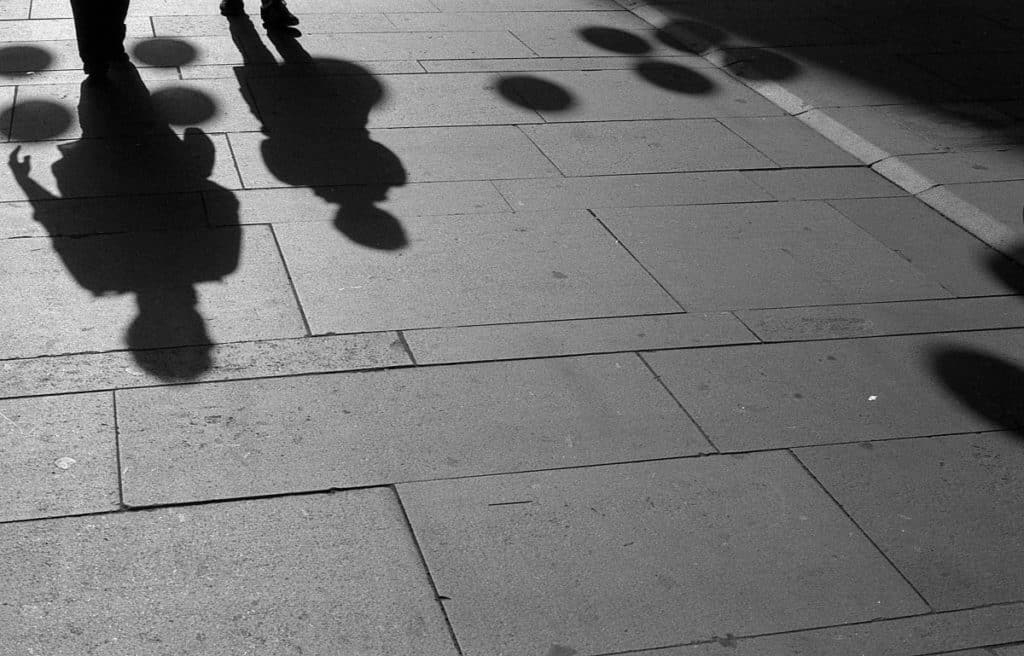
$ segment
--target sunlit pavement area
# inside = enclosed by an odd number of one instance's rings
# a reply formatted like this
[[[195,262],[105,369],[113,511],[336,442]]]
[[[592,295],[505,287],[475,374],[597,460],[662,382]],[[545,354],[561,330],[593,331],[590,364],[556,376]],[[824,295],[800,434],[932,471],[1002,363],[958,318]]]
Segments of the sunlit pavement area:
[[[741,656],[1024,656],[1024,306],[1024,151],[1024,11],[1016,0],[543,0],[291,0],[299,29],[267,32],[252,0],[244,17],[221,17],[215,0],[133,0],[128,25],[130,64],[84,85],[66,0],[3,0],[0,20],[0,654],[20,655]]]

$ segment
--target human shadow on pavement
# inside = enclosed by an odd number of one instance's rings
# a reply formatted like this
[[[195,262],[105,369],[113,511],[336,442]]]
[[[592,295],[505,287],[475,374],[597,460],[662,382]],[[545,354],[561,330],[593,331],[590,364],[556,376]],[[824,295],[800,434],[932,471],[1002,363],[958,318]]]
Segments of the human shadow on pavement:
[[[264,138],[259,147],[266,169],[279,181],[295,187],[308,187],[323,200],[338,206],[334,226],[353,242],[373,249],[394,250],[407,246],[406,233],[397,218],[377,205],[386,199],[390,188],[406,184],[407,174],[399,158],[390,150],[371,139],[367,127],[370,110],[384,98],[384,87],[368,70],[348,61],[312,57],[297,40],[298,30],[271,30],[267,36],[282,60],[279,64],[247,15],[228,17],[231,35],[243,58],[244,65],[235,69],[242,92],[253,114],[261,121]]]
[[[56,253],[76,283],[96,296],[134,294],[139,312],[127,329],[125,340],[140,367],[164,380],[192,380],[210,368],[211,344],[204,319],[199,312],[195,284],[220,280],[238,268],[241,235],[237,225],[237,200],[234,204],[234,220],[225,228],[208,229],[201,215],[186,223],[159,207],[167,197],[141,196],[142,202],[120,203],[126,191],[137,194],[223,189],[210,180],[215,158],[214,144],[203,131],[190,126],[181,139],[154,108],[151,95],[132,65],[117,66],[103,82],[87,81],[82,86],[78,111],[82,134],[79,140],[58,145],[62,157],[51,166],[59,193],[53,193],[33,179],[31,158],[14,149],[9,159],[10,168],[32,206],[35,219],[47,229]],[[168,352],[165,347],[193,346]],[[77,199],[70,213],[67,199]]]

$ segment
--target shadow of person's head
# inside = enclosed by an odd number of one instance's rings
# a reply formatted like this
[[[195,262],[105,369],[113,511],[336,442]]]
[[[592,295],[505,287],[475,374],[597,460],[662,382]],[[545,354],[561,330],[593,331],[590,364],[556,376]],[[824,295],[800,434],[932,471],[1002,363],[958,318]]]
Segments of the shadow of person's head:
[[[381,250],[398,250],[408,245],[408,239],[401,223],[389,212],[377,206],[378,202],[385,200],[391,184],[369,184],[367,185],[352,185],[314,188],[315,194],[330,203],[339,205],[334,224],[339,231],[353,242],[366,247]]]
[[[174,381],[194,379],[211,368],[211,343],[204,320],[197,308],[197,296],[193,286],[184,285],[167,289],[151,290],[139,290],[136,295],[138,314],[127,330],[126,341],[137,363],[142,369],[163,380]],[[172,351],[161,348],[167,345],[184,345],[189,348],[177,348]]]

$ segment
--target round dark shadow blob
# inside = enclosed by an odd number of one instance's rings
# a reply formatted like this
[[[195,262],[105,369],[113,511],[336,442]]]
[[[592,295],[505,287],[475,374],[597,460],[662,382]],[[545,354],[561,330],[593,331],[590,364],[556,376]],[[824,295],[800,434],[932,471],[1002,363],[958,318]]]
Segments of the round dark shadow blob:
[[[663,44],[683,52],[702,54],[725,41],[727,33],[715,26],[697,21],[681,20],[675,20],[665,25],[656,32],[657,39]]]
[[[1016,429],[1019,434],[1024,424],[1024,370],[1019,365],[1000,356],[970,347],[953,345],[936,349],[931,354],[934,371],[952,394],[979,415],[995,422],[1003,427]]]
[[[216,105],[208,95],[197,90],[185,87],[173,86],[157,90],[151,94],[151,100],[158,114],[170,125],[184,126],[201,124],[212,118],[216,112]]]
[[[693,94],[702,94],[710,92],[714,86],[713,82],[705,76],[691,69],[673,63],[657,61],[644,61],[637,65],[636,71],[644,80],[661,88],[678,93]]]
[[[11,76],[22,76],[49,68],[53,61],[51,53],[41,48],[35,46],[17,45],[0,47],[0,74]]]
[[[185,41],[167,38],[152,38],[140,42],[133,47],[133,54],[136,60],[150,66],[165,67],[175,67],[188,64],[196,59],[197,51],[192,45]]]
[[[571,94],[561,86],[536,77],[523,75],[504,77],[498,81],[497,90],[508,101],[523,107],[544,111],[563,111],[573,106],[575,101]]]
[[[796,75],[799,70],[797,63],[790,59],[777,53],[766,50],[758,50],[750,58],[735,62],[729,66],[730,70],[739,77],[750,80],[759,81],[775,81],[789,79]]]
[[[579,30],[578,34],[586,41],[605,50],[622,54],[635,55],[645,54],[651,50],[650,44],[641,37],[619,29],[602,27],[587,27]]]
[[[13,107],[7,108],[0,113],[0,132],[20,141],[40,141],[59,137],[67,133],[73,122],[74,118],[70,110],[63,105],[51,101],[41,100],[29,100],[17,103],[17,126],[12,125],[12,121],[15,111]]]

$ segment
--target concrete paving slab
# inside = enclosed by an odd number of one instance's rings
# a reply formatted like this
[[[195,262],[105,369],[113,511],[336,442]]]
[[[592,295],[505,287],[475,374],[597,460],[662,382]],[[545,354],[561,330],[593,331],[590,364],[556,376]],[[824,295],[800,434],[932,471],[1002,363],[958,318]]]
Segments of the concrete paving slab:
[[[538,57],[527,59],[473,59],[419,60],[427,72],[519,72],[552,71],[626,70],[635,70],[638,64],[636,56],[602,56],[598,57]],[[677,66],[703,70],[715,66],[706,60],[692,57],[669,57],[661,56],[657,61],[669,68]]]
[[[194,80],[185,85],[179,80],[155,80],[125,92],[140,95],[123,102],[127,107],[117,121],[88,122],[89,138],[166,133],[170,129],[181,135],[188,127],[198,127],[207,133],[259,131],[261,127],[259,120],[251,114],[244,103],[239,101],[240,93],[238,82],[232,79]],[[53,139],[80,139],[83,135],[81,112],[90,110],[82,106],[82,83],[53,85],[29,85],[19,89],[11,135],[13,141],[37,141]],[[33,110],[33,105],[58,105],[76,117],[61,131],[55,134],[53,113]],[[99,97],[86,95],[87,102],[100,102]]]
[[[338,14],[353,13],[438,11],[429,0],[304,0],[299,13],[329,13]],[[133,0],[129,9],[130,15],[149,16],[212,15],[220,14],[216,3],[212,6],[205,0]],[[60,0],[35,0],[32,7],[32,18],[71,17],[70,5]],[[255,3],[250,0],[250,6]],[[250,11],[256,7],[249,7]]]
[[[984,100],[989,99],[1000,100],[1024,98],[1024,83],[1014,74],[1024,66],[1024,52],[1003,52],[994,57],[988,53],[954,53],[930,52],[918,54],[908,55],[908,59],[937,76],[963,90],[965,97]],[[1011,42],[1016,50],[1020,49],[1019,32],[1008,32],[1015,37]]]
[[[741,311],[735,314],[761,339],[768,342],[855,338],[905,334],[935,333],[1024,327],[1024,300],[1014,296],[975,298],[833,306]]]
[[[18,159],[23,162],[30,157],[29,177],[38,185],[29,185],[22,189],[8,166],[0,167],[0,200],[11,201],[98,197],[114,195],[163,194],[217,188],[237,188],[241,186],[225,136],[197,134],[191,138],[180,138],[175,135],[154,135],[140,138],[92,139],[69,142],[11,143],[0,146],[0,158],[7,163],[15,148],[20,148]]]
[[[714,172],[655,174],[497,181],[493,184],[517,211],[553,209],[612,207],[632,207],[764,201],[773,199],[741,172],[715,171]]]
[[[900,104],[964,100],[964,92],[902,57],[898,48],[873,45],[778,48],[770,50],[756,49],[734,49],[726,52],[733,61],[743,60],[760,71],[760,76],[783,83],[786,89],[813,107],[837,107]]]
[[[688,207],[598,209],[597,216],[642,264],[687,310],[725,310],[948,297],[949,293],[881,244],[876,242],[826,204],[811,202],[725,204]]]
[[[920,612],[925,605],[788,454],[762,454],[740,458],[717,457],[400,485],[398,491],[464,654],[609,653],[703,640],[719,635],[782,631]],[[758,614],[750,612],[750,598],[760,599]]]
[[[1004,424],[1020,421],[1012,417],[992,418],[971,411],[970,401],[946,386],[938,368],[960,352],[981,352],[993,354],[985,360],[1016,362],[1024,342],[1024,333],[1018,330],[906,337],[883,337],[864,340],[777,344],[660,352],[643,356],[717,447],[724,451],[732,451],[972,432],[1005,428]],[[993,373],[992,386],[1001,385],[1010,367]],[[958,378],[962,372],[952,371],[949,375]]]
[[[498,83],[491,74],[418,74],[410,75],[391,75],[374,78],[359,75],[318,78],[314,81],[306,77],[256,78],[248,82],[267,129],[272,132],[283,122],[291,124],[304,121],[316,126],[370,128],[481,125],[503,125],[544,122],[537,112],[502,98],[497,89]],[[383,97],[369,109],[364,89],[377,84],[382,86]],[[322,116],[322,107],[331,107],[331,117],[326,120]],[[285,126],[286,130],[293,131],[295,127]]]
[[[33,20],[14,20],[5,18],[0,24],[0,42],[72,40],[76,38],[73,21],[69,19]],[[153,36],[153,31],[149,20],[144,17],[130,17],[125,21],[127,35],[132,38],[149,37]],[[3,16],[3,9],[0,9],[0,16]]]
[[[4,3],[4,5],[0,10],[0,17],[4,20],[25,19],[29,18],[31,4],[31,0],[13,0],[10,2]]]
[[[0,71],[0,87],[26,87],[38,84],[54,85],[59,84],[81,84],[85,79],[79,63],[74,65],[77,67],[60,70],[44,70],[5,74]],[[177,69],[168,67],[145,67],[136,69],[140,78],[145,81],[158,80],[177,80],[181,79]]]
[[[877,107],[846,107],[823,110],[826,114],[867,140],[893,155],[901,155],[991,148],[1000,145],[1024,142],[1024,124],[984,104],[976,103],[956,103],[935,105],[893,105]]]
[[[1018,546],[1024,523],[1019,510],[1024,501],[1024,453],[1019,435],[1001,433],[986,435],[967,435],[802,449],[796,455],[934,608],[945,610],[1020,600],[1024,580],[1024,559]]]
[[[365,333],[363,334],[219,344],[207,349],[192,347],[171,348],[148,353],[146,357],[162,361],[161,370],[171,372],[171,378],[205,382],[277,376],[288,376],[404,366],[413,364],[396,333]],[[132,354],[124,351],[5,360],[0,364],[0,398],[30,395],[62,394],[163,385],[165,380],[141,367]],[[210,361],[207,370],[196,372],[189,368],[200,357],[207,357]]]
[[[1009,283],[1017,281],[1022,285],[1020,273],[1008,271],[1013,267],[989,247],[917,200],[905,197],[885,199],[834,200],[829,203],[855,224],[908,261],[918,270],[956,295],[963,296],[1013,293],[1018,288]]]
[[[575,30],[560,27],[550,28],[529,29],[522,27],[514,31],[515,36],[540,57],[578,57],[599,56],[619,53],[615,50],[586,38]],[[681,48],[666,44],[657,38],[657,32],[649,27],[645,30],[628,30],[629,34],[646,42],[647,48],[643,54],[651,56],[687,56],[697,59],[695,55]],[[606,27],[600,24],[593,24],[589,27]]]
[[[352,61],[367,60],[395,60],[442,59],[503,58],[508,57],[519,58],[535,56],[534,52],[506,31],[481,32],[477,31],[459,32],[450,31],[429,33],[401,32],[373,33],[349,33],[343,39],[331,34],[305,34],[300,41],[302,48],[314,58],[340,59]]]
[[[704,119],[687,120],[637,121],[522,126],[522,130],[567,176],[576,176],[674,172],[759,168],[776,168],[773,162],[716,121]]]
[[[948,191],[985,212],[989,216],[1015,230],[1022,230],[1022,210],[1024,210],[1024,180],[1014,180],[1010,181],[982,183],[950,184],[945,186]]]
[[[488,11],[502,12],[517,11],[587,11],[602,12],[619,10],[623,8],[612,0],[431,0],[441,12],[459,13],[475,11],[479,12]]]
[[[771,194],[777,200],[816,200],[854,198],[869,198],[905,196],[907,193],[867,167],[840,167],[838,168],[806,168],[754,171],[748,171],[745,175]]]
[[[36,42],[32,41],[5,43],[4,57],[0,64],[0,76],[7,78],[33,77],[27,73],[35,73],[40,70],[77,70],[82,78],[81,70],[82,64],[77,52],[77,43],[72,39],[59,41]]]
[[[206,226],[206,214],[200,193],[185,193],[144,196],[112,196],[100,198],[75,198],[38,201],[34,204],[27,201],[0,203],[0,238],[43,237],[49,235],[72,236],[152,230],[201,228]]]
[[[692,423],[634,354],[495,363],[157,388],[117,392],[123,493],[127,505],[147,505],[384,484],[418,480],[577,466],[698,454],[711,450]]]
[[[278,240],[313,334],[421,328],[678,312],[680,308],[643,270],[594,218],[583,211],[401,218],[410,246],[400,251],[371,250],[344,240],[324,223],[295,223],[276,227]]]
[[[505,179],[560,177],[560,173],[526,135],[512,126],[469,126],[462,127],[402,128],[365,130],[339,130],[329,134],[297,131],[288,142],[272,141],[260,133],[237,133],[229,136],[233,154],[246,187],[259,188],[290,186],[322,186],[379,183],[398,185],[408,182],[470,181]]]
[[[997,656],[1020,656],[1024,655],[1024,644],[1020,644],[1016,645],[1012,645],[993,649],[992,652]]]
[[[325,76],[349,74],[353,65],[361,68],[370,75],[385,75],[407,73],[423,73],[425,69],[415,60],[369,61],[320,60],[311,75]],[[281,75],[281,67],[276,64],[253,64],[242,67],[229,65],[212,65],[184,66],[180,67],[180,79],[186,80],[199,79],[240,78],[248,80],[263,77],[276,77]]]
[[[1024,146],[1007,146],[997,149],[972,151],[968,153],[951,153],[903,156],[896,159],[937,184],[1017,180],[1024,179]]]
[[[0,401],[0,478],[5,482],[0,491],[0,522],[117,510],[120,498],[112,395],[101,393],[58,397],[43,397]]]
[[[199,231],[152,232],[51,240],[35,238],[0,241],[0,252],[9,269],[8,282],[0,292],[0,299],[9,312],[5,321],[6,337],[0,345],[0,357],[11,358],[125,349],[125,343],[135,348],[153,348],[218,342],[296,337],[306,333],[270,229],[260,226]],[[138,294],[154,300],[155,308],[147,304],[143,316],[136,304]],[[196,290],[199,299],[193,307],[189,290]]]
[[[301,16],[301,30],[303,34],[327,33],[332,34],[345,34],[355,32],[389,32],[396,31],[394,24],[382,13],[351,14],[303,14]],[[190,38],[196,36],[217,36],[226,34],[230,28],[226,18],[219,15],[184,15],[152,16],[152,29],[156,36]],[[258,16],[258,4],[253,0],[251,9],[253,16]],[[293,11],[300,11],[296,6]]]
[[[373,189],[320,190],[320,196],[312,189],[281,188],[231,192],[210,192],[203,195],[211,223],[217,225],[237,223],[247,224],[334,221],[344,210],[322,198],[337,193],[349,193],[354,196],[373,196]],[[377,207],[397,217],[460,214],[510,212],[511,208],[490,182],[475,182],[471,181],[411,184],[388,189],[388,199],[376,202]],[[0,217],[4,208],[0,204]]]
[[[588,11],[584,12],[570,11],[477,11],[434,13],[389,13],[386,18],[400,31],[482,31],[505,30],[515,31],[558,30],[570,31],[596,25],[609,28],[649,32],[651,28],[650,24],[631,13],[620,9],[616,11]]]
[[[430,364],[556,356],[592,353],[679,348],[756,342],[756,338],[730,313],[712,314],[676,314],[569,321],[418,330],[406,331],[402,333],[418,364]]]
[[[433,654],[453,656],[457,653],[393,491],[377,489],[294,497],[4,525],[0,527],[0,575],[8,584],[1,593],[5,611],[0,620],[7,647],[17,653],[43,653],[62,656],[114,650],[132,653],[197,653],[220,655],[267,650],[274,653],[336,654],[340,644],[350,654]]]
[[[978,609],[929,614],[905,618],[876,621],[858,625],[797,632],[773,636],[722,638],[714,643],[635,652],[636,656],[786,656],[820,654],[839,656],[861,656],[866,653],[878,656],[930,656],[941,653],[950,656],[991,656],[993,651],[982,649],[959,650],[963,647],[995,645],[1019,639],[1023,633],[1020,628],[1024,606],[1014,604]]]
[[[694,70],[683,67],[667,68],[662,85],[651,84],[635,72],[622,70],[602,71],[563,71],[538,73],[528,78],[511,78],[507,83],[509,90],[529,106],[534,107],[547,122],[597,121],[690,118],[717,118],[731,116],[759,116],[781,114],[781,110],[748,88],[741,85],[719,71],[705,68]],[[571,103],[568,107],[552,109],[552,89],[570,95]]]
[[[800,121],[792,117],[785,116],[769,117],[722,118],[721,122],[727,127],[774,161],[780,166],[787,167],[842,166],[862,164],[851,155],[842,150]]]

